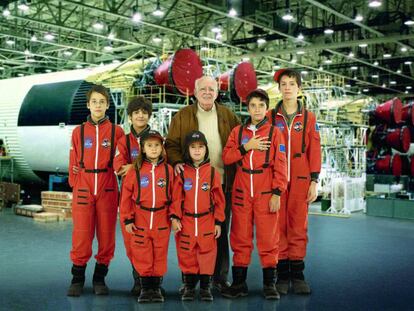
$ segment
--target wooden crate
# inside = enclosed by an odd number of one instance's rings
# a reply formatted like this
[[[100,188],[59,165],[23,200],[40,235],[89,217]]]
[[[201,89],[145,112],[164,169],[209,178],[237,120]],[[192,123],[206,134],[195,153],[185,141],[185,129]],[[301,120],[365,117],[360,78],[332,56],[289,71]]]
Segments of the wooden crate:
[[[42,213],[37,213],[33,215],[34,220],[40,222],[56,222],[59,220],[59,216],[57,213],[45,212],[40,212]]]
[[[50,207],[45,207],[44,205],[43,210],[46,212],[55,213],[59,215],[59,219],[60,221],[64,221],[72,218],[72,214],[71,209],[66,209]]]
[[[42,191],[41,193],[41,197],[42,201],[45,200],[50,200],[67,201],[71,201],[72,199],[72,192],[51,191],[50,191]]]
[[[45,207],[49,207],[67,209],[71,209],[72,203],[71,201],[66,201],[52,200],[42,199],[42,206]]]
[[[40,213],[40,211],[36,211],[23,208],[17,207],[15,207],[14,210],[15,214],[18,215],[30,217],[32,217],[36,214]]]
[[[5,182],[1,182],[0,190],[0,195],[2,199],[7,202],[18,203],[20,199],[20,185],[18,184]]]

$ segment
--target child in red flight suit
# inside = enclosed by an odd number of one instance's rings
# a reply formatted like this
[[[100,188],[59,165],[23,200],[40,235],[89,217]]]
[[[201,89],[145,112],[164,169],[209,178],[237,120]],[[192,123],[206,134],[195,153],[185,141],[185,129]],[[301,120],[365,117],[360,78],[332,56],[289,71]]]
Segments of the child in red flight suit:
[[[142,135],[140,143],[141,149],[138,157],[134,163],[134,169],[130,169],[123,180],[120,210],[121,220],[125,226],[126,233],[131,234],[131,257],[134,268],[139,273],[142,288],[137,302],[163,302],[164,298],[161,292],[161,280],[167,269],[167,258],[170,229],[168,214],[173,182],[173,168],[167,164],[165,159],[164,138],[156,131],[151,130]]]
[[[200,294],[201,300],[212,301],[213,297],[211,293],[211,279],[214,272],[217,253],[217,240],[221,233],[221,224],[225,219],[224,209],[225,205],[225,199],[221,184],[220,175],[209,163],[207,140],[203,133],[199,131],[193,131],[186,135],[184,153],[183,158],[185,162],[184,171],[174,181],[173,201],[170,211],[172,227],[176,234],[176,243],[179,266],[183,273],[184,289],[181,300],[195,300],[195,287],[200,279]]]
[[[69,175],[69,183],[73,190],[72,216],[73,222],[72,248],[70,254],[73,263],[72,270],[73,277],[67,296],[80,296],[84,285],[86,265],[92,254],[92,243],[96,231],[98,242],[98,252],[95,257],[97,261],[93,277],[93,288],[96,295],[108,295],[108,289],[104,280],[108,270],[108,266],[114,254],[115,246],[115,234],[118,205],[118,185],[113,169],[113,160],[115,152],[115,147],[119,139],[124,135],[121,128],[111,123],[105,113],[109,106],[109,94],[105,87],[94,85],[87,94],[87,106],[90,111],[87,121],[73,130],[70,152]]]
[[[277,289],[282,294],[287,294],[291,284],[294,294],[311,294],[311,289],[304,277],[304,259],[306,255],[308,214],[308,205],[317,199],[317,186],[321,164],[321,150],[319,130],[315,115],[304,107],[304,102],[298,99],[298,94],[301,87],[301,75],[293,69],[281,69],[275,73],[274,78],[277,82],[283,99],[267,114],[273,125],[279,128],[286,140],[287,146],[288,176],[288,184],[287,191],[281,196],[281,206],[279,218],[280,232],[280,244]]]
[[[248,110],[250,117],[246,124],[233,129],[223,151],[223,160],[226,165],[237,163],[237,168],[232,197],[232,216],[230,242],[233,252],[233,284],[222,292],[223,297],[234,298],[241,296],[247,296],[248,290],[246,282],[247,270],[251,260],[251,255],[253,248],[253,226],[256,226],[256,241],[261,264],[263,268],[263,291],[266,299],[276,299],[280,298],[275,286],[276,280],[276,266],[278,258],[278,212],[280,205],[280,195],[285,191],[287,183],[286,152],[283,136],[277,128],[272,126],[265,116],[269,105],[269,98],[265,91],[258,89],[250,93],[247,98]]]
[[[136,96],[128,104],[127,111],[129,119],[131,123],[130,133],[121,138],[117,146],[114,162],[114,168],[118,176],[125,177],[126,173],[132,166],[133,161],[137,158],[140,149],[139,146],[140,138],[151,129],[148,123],[152,113],[152,102],[142,96]],[[131,291],[132,295],[139,296],[141,289],[139,275],[132,265],[131,250],[130,246],[131,234],[126,233],[124,224],[121,223],[121,230],[123,237],[127,256],[131,262],[134,281],[134,285]]]

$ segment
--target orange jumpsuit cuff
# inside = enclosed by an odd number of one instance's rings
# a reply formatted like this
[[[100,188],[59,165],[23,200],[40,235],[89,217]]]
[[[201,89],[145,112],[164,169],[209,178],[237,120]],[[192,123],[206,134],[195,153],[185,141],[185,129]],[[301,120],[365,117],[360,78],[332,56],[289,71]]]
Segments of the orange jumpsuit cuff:
[[[272,189],[272,194],[280,196],[282,192],[279,188],[275,188],[277,189]]]
[[[313,181],[317,183],[319,180],[319,172],[313,172],[309,175],[311,176],[311,181]]]
[[[218,221],[220,220],[215,220],[215,225],[220,225],[220,226],[225,222]]]

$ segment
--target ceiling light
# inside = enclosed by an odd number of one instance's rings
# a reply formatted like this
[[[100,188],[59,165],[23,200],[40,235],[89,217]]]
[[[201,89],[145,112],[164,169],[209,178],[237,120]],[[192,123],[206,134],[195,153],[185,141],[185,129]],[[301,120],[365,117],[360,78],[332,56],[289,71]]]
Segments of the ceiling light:
[[[379,78],[379,75],[378,74],[374,74],[373,76],[372,74],[372,78]]]
[[[379,64],[378,60],[377,62],[376,60],[373,64],[374,66],[378,66]]]
[[[302,71],[301,72],[302,75],[307,75],[308,73],[308,71],[304,70]]]
[[[406,65],[410,65],[413,63],[410,61],[405,61],[404,64]]]
[[[398,83],[395,81],[390,81],[391,86],[392,85],[396,85]]]
[[[218,32],[217,34],[216,32],[215,39],[219,41],[222,40],[223,37],[221,32]]]
[[[356,76],[353,77],[354,80],[358,80],[358,77]]]
[[[108,35],[108,39],[111,40],[112,40],[116,38],[116,34],[114,32],[110,32]]]
[[[358,94],[361,94],[361,91],[358,91]]]
[[[7,8],[5,8],[2,13],[4,17],[9,17],[11,14],[10,10]]]
[[[406,89],[412,89],[412,86],[406,86]]]
[[[24,12],[24,13],[28,12],[30,8],[29,7],[26,1],[21,1],[18,5],[18,9]]]
[[[409,92],[407,90],[403,93],[408,94]]]
[[[355,21],[359,22],[363,21],[364,18],[361,14],[357,14],[354,19]]]
[[[330,59],[326,59],[324,62],[327,64],[332,64],[332,60]]]
[[[210,30],[215,33],[220,33],[222,30],[221,25],[215,25],[217,26],[212,26],[214,27]]]
[[[36,35],[34,34],[32,34],[30,40],[30,41],[35,42],[38,40]]]
[[[382,5],[382,2],[380,1],[375,0],[371,0],[370,2],[369,0],[368,6],[374,8],[376,8]]]
[[[135,4],[135,6],[133,6],[132,10],[133,12],[132,17],[131,17],[133,22],[136,23],[140,22],[142,18],[141,14],[138,12],[138,8]]]
[[[305,51],[303,50],[299,50],[296,52],[298,55],[302,55],[305,54]]]
[[[234,17],[237,16],[237,11],[233,8],[231,8],[228,13],[229,18],[230,17]]]
[[[274,70],[278,70],[282,67],[279,65],[274,65],[273,68]]]
[[[346,84],[345,87],[347,88],[351,88],[351,85],[350,84]]]
[[[25,75],[21,73],[18,73],[19,78],[20,77],[23,77]]]
[[[15,44],[15,41],[11,39],[7,39],[6,42],[7,45],[11,46]]]
[[[45,40],[50,41],[54,40],[55,37],[52,33],[48,32],[46,34],[45,32],[44,38]]]
[[[328,27],[328,28],[325,29],[324,32],[326,35],[330,35],[334,33],[334,30]]]
[[[410,26],[414,25],[414,20],[412,18],[408,17],[407,17],[404,22],[405,25]]]
[[[364,48],[368,46],[368,44],[366,43],[361,43],[360,45],[359,43],[359,47]]]
[[[258,38],[260,39],[257,39],[257,43],[260,45],[264,44],[265,42],[266,44],[266,39],[262,38]]]
[[[30,56],[31,54],[30,50],[27,48],[26,48],[24,52],[24,53],[26,56]]]
[[[291,61],[292,64],[293,62],[293,64],[297,63],[297,59],[295,58],[294,57]]]
[[[389,53],[384,53],[383,56],[385,58],[390,58],[392,55]]]
[[[353,58],[354,57],[354,53],[351,51],[348,55],[348,57]]]
[[[293,20],[294,16],[293,18],[293,15],[292,15],[290,10],[287,10],[285,14],[282,17],[282,19],[286,21],[290,21]]]
[[[302,33],[298,33],[300,34],[297,36],[297,39],[301,41],[304,40],[304,35]]]
[[[370,90],[366,88],[365,89],[364,87],[363,92],[368,92]]]
[[[155,12],[154,10],[152,14],[157,17],[161,17],[164,15],[164,11],[162,11],[160,7],[160,3],[161,2],[157,1],[157,6]]]
[[[47,73],[51,73],[53,71],[50,69],[45,69],[46,74]]]
[[[382,85],[383,88],[386,88],[387,86],[384,82]]]
[[[104,51],[109,52],[110,52],[114,49],[113,48],[111,43],[108,43],[108,44],[104,46]]]
[[[398,74],[401,74],[402,71],[399,69],[397,71]]]
[[[93,27],[94,29],[99,31],[102,30],[103,30],[104,26],[104,25],[101,21],[97,20],[93,25]]]
[[[207,51],[211,50],[207,47],[204,46],[200,48],[200,51]]]
[[[37,61],[33,58],[26,58],[25,62],[28,63],[33,63]]]
[[[352,70],[356,70],[359,68],[356,66],[351,66],[350,69]]]
[[[67,50],[66,49],[63,53],[63,55],[68,56],[68,57],[72,55],[73,53],[71,51]]]
[[[318,69],[318,71],[323,71],[323,66],[319,66]]]
[[[407,47],[401,47],[400,51],[403,52],[407,52],[408,51]]]
[[[243,60],[241,61],[246,62],[250,60],[250,58],[249,57],[245,57],[241,59]]]
[[[163,40],[161,38],[156,36],[157,37],[155,37],[152,39],[154,43],[159,43]]]

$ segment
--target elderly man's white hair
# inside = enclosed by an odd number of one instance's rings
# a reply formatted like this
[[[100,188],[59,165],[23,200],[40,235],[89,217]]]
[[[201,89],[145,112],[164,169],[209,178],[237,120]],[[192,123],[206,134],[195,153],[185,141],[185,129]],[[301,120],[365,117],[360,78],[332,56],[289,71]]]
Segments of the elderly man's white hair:
[[[218,84],[216,80],[215,81],[214,77],[205,75],[205,76],[200,77],[200,78],[195,81],[195,91],[198,91],[199,87],[199,85],[202,81],[207,80],[211,80],[215,82],[215,90],[217,93],[218,89]]]

